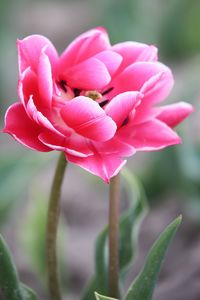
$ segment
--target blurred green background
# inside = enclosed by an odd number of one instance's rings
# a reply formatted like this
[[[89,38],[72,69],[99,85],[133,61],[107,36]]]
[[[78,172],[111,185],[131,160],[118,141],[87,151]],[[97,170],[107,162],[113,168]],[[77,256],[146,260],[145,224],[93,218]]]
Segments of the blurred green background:
[[[17,100],[17,83],[18,77],[17,54],[15,43],[16,39],[35,33],[46,35],[61,53],[72,39],[86,30],[96,26],[106,26],[112,43],[128,40],[134,40],[156,45],[159,49],[160,59],[173,69],[176,84],[167,102],[186,101],[192,103],[196,109],[193,115],[177,129],[183,139],[183,144],[155,153],[145,153],[137,154],[129,160],[128,165],[144,184],[150,205],[154,207],[163,207],[173,213],[180,208],[185,216],[192,222],[200,222],[200,124],[199,120],[200,96],[200,0],[123,0],[75,0],[71,1],[25,0],[0,0],[0,98],[1,102],[0,119],[3,128],[3,117],[8,106]],[[24,148],[8,136],[0,134],[0,230],[5,236],[13,252],[22,276],[39,290],[40,294],[45,297],[45,282],[44,278],[45,270],[43,244],[47,199],[57,153],[42,154]],[[60,243],[61,259],[66,260],[66,244],[67,234],[66,223],[68,223],[72,236],[77,238],[80,244],[84,246],[91,257],[92,246],[88,247],[85,243],[92,243],[97,230],[101,228],[106,221],[106,193],[107,189],[102,182],[76,167],[70,166],[71,177],[66,179],[66,195],[64,192],[61,232],[65,233]],[[83,278],[88,276],[93,266],[87,260],[87,266],[79,259],[77,253],[77,264],[73,266],[68,262],[73,274],[69,280],[74,288],[70,299],[76,299],[76,287],[82,287]],[[80,231],[83,223],[88,237],[80,237]],[[72,254],[77,246],[76,242],[69,247]],[[86,195],[77,190],[77,180]],[[100,198],[98,204],[88,198]],[[41,274],[40,283],[36,278],[37,274]],[[86,220],[89,214],[93,216],[90,221]],[[92,224],[98,219],[97,225]],[[97,213],[99,218],[93,217]],[[27,254],[22,257],[22,252]],[[67,272],[65,268],[64,278]],[[94,227],[92,232],[91,225]],[[32,267],[33,271],[29,272]]]

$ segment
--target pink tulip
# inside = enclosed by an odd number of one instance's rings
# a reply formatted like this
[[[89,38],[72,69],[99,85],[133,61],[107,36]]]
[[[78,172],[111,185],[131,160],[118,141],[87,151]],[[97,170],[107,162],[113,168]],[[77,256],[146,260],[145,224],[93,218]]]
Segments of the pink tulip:
[[[92,173],[99,176],[107,182],[120,171],[126,162],[123,158],[128,157],[139,151],[147,151],[158,150],[168,146],[181,143],[181,139],[171,128],[178,124],[192,112],[192,106],[183,102],[161,107],[155,106],[168,96],[173,86],[173,76],[169,68],[157,61],[157,51],[156,47],[134,42],[125,42],[111,46],[105,28],[96,28],[81,35],[72,42],[60,56],[50,41],[45,37],[38,35],[29,36],[17,42],[19,57],[19,77],[18,93],[20,101],[10,106],[6,113],[4,132],[11,134],[17,141],[34,150],[45,151],[59,150],[64,152],[67,160],[82,167]]]

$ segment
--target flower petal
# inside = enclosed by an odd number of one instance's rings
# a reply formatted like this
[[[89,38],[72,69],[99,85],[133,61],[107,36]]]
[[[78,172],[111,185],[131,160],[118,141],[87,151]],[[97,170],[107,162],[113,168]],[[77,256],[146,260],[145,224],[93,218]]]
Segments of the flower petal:
[[[122,42],[124,43],[120,43],[113,45],[112,50],[120,54],[123,58],[123,62],[120,67],[120,71],[130,65],[138,61],[157,61],[157,49],[155,46],[151,45],[150,46],[142,43],[134,42]]]
[[[59,72],[61,73],[65,71],[66,69],[79,63],[89,58],[102,51],[106,50],[110,48],[110,45],[107,33],[104,28],[100,27],[93,29],[86,32],[81,35],[74,40],[67,48],[61,56],[59,64]]]
[[[81,158],[66,154],[67,160],[79,166],[93,174],[98,176],[102,178],[108,184],[111,178],[111,177],[116,176],[125,164],[127,160],[123,160],[117,156],[113,155],[114,154],[106,155],[101,155],[97,153],[94,154],[85,158]]]
[[[7,111],[5,118],[5,127],[3,130],[3,132],[10,134],[18,141],[22,144],[32,149],[44,152],[46,152],[53,150],[43,144],[39,141],[38,136],[39,135],[41,130],[40,126],[39,126],[27,116],[26,112],[22,104],[20,103],[16,103],[9,107]]]
[[[191,112],[192,114],[193,109],[192,105],[189,104],[184,102],[180,102],[170,105],[169,105],[162,107],[156,108],[157,112],[158,112],[157,119],[158,119],[165,123],[170,127],[174,127],[176,126],[186,118]]]
[[[73,67],[68,69],[63,75],[70,87],[71,87],[88,90],[93,89],[101,89],[110,82],[111,77],[104,63],[103,63],[99,60],[96,58],[91,58]]]
[[[123,141],[130,144],[135,147],[137,151],[147,151],[158,150],[164,148],[168,146],[177,144],[181,143],[181,139],[172,129],[162,122],[158,120],[151,120],[151,121],[130,127],[126,126],[127,127],[122,127],[118,133],[118,137]]]
[[[113,76],[118,69],[122,61],[122,56],[117,53],[113,51],[105,50],[107,51],[103,51],[94,56],[94,57],[98,59],[104,63],[111,76]]]
[[[106,115],[105,111],[98,105],[98,103],[87,97],[79,96],[66,103],[61,111],[61,115],[66,124],[70,127],[74,129],[76,133],[96,141],[104,141],[108,140],[113,137],[116,131],[116,125],[110,117]]]
[[[113,98],[106,107],[105,110],[106,114],[112,118],[114,120],[118,127],[120,127],[126,119],[130,113],[138,103],[142,97],[142,95],[138,92],[127,92],[120,94]]]
[[[103,142],[104,143],[98,142],[93,142],[93,144],[98,151],[100,153],[106,155],[104,154],[109,154],[116,155],[120,157],[128,157],[134,154],[135,154],[136,150],[135,149],[132,145],[125,143],[121,141],[117,138],[117,134],[116,132],[116,137],[114,137],[110,140]]]
[[[51,131],[55,134],[59,133],[59,132],[53,125],[50,121],[50,118],[45,117],[40,111],[38,111],[37,107],[36,107],[33,99],[32,96],[31,96],[28,102],[26,110],[29,117],[39,125],[43,129],[47,129]]]
[[[157,62],[138,62],[128,67],[120,74],[116,78],[111,84],[115,88],[110,92],[109,96],[113,97],[114,96],[125,91],[141,91],[144,95],[143,101],[144,105],[155,103],[164,100],[169,94],[173,86],[173,76],[169,68],[162,64]]]
[[[52,71],[50,62],[48,56],[43,52],[42,52],[39,58],[38,69],[38,80],[39,90],[41,101],[41,105],[39,106],[42,106],[46,108],[50,108],[51,107],[53,91]]]
[[[39,135],[39,140],[46,145],[51,148],[56,150],[63,151],[71,155],[73,155],[79,157],[86,157],[93,154],[93,153],[89,147],[88,148],[87,140],[83,137],[74,134],[70,137],[65,137],[64,135],[60,134],[56,134],[47,130]]]
[[[36,100],[40,99],[38,87],[37,77],[35,73],[32,71],[30,67],[29,67],[23,71],[20,77],[20,79],[18,85],[18,93],[19,97],[25,108],[26,110],[26,106],[30,98],[30,96],[33,96],[35,100]]]
[[[56,66],[58,58],[57,52],[53,45],[46,37],[39,35],[31,35],[21,40],[17,40],[18,52],[19,70],[21,74],[27,67],[31,67],[33,71],[37,72],[37,70],[39,59],[41,53],[44,48],[46,49],[45,52],[49,59],[52,66]]]

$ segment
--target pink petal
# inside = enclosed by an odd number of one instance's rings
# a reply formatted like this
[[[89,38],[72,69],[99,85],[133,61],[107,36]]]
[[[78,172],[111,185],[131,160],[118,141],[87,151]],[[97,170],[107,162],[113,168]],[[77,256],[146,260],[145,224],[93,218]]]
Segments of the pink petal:
[[[177,144],[181,143],[180,137],[169,127],[165,124],[160,121],[156,120],[152,120],[145,123],[139,124],[140,125],[122,127],[118,133],[118,137],[123,141],[130,144],[138,150],[136,151],[147,151],[158,150],[164,148],[168,146]]]
[[[176,126],[186,118],[192,111],[193,113],[193,109],[192,105],[189,104],[184,102],[180,102],[171,105],[163,106],[165,107],[156,108],[157,112],[158,112],[157,119],[158,119],[165,123],[170,127],[174,127]]]
[[[41,128],[27,116],[27,115],[22,104],[20,103],[16,103],[9,107],[7,111],[5,118],[5,127],[3,131],[4,132],[9,134],[13,136],[14,140],[15,139],[22,144],[32,149],[44,152],[47,152],[53,150],[43,144],[38,140],[38,135],[40,134]]]
[[[116,132],[116,137],[114,137],[110,140],[102,143],[103,142],[93,142],[93,144],[98,151],[100,153],[106,155],[104,154],[109,154],[116,155],[122,157],[127,157],[132,156],[136,152],[135,148],[131,145],[123,142],[118,139],[117,137],[117,133]]]
[[[94,155],[86,157],[87,158],[80,158],[67,154],[66,153],[67,160],[79,166],[93,174],[98,176],[102,178],[106,183],[109,183],[111,177],[116,176],[125,164],[127,160],[123,160],[120,158],[111,154],[109,155],[101,155],[97,153],[94,154]]]
[[[113,98],[106,107],[105,110],[106,114],[109,116],[114,120],[118,127],[120,127],[129,115],[129,114],[134,108],[138,103],[142,97],[142,95],[140,93],[136,92],[127,92],[120,94]]]
[[[32,97],[30,97],[30,98],[27,105],[26,110],[27,113],[30,118],[38,124],[41,128],[42,129],[47,129],[53,132],[54,134],[59,133],[58,131],[53,125],[50,121],[50,117],[49,119],[43,115],[40,111],[38,111],[37,107],[35,105],[34,101]]]
[[[82,96],[73,99],[65,104],[64,108],[61,111],[61,116],[68,126],[74,129],[76,133],[96,141],[104,141],[108,140],[114,136],[116,129],[116,125],[110,117],[106,115],[105,111],[98,105],[98,103],[89,98]]]
[[[126,68],[120,75],[119,74],[116,78],[111,84],[114,88],[110,93],[109,96],[114,96],[125,91],[141,91],[144,95],[143,102],[145,106],[149,103],[155,103],[164,99],[168,96],[172,88],[173,84],[173,77],[171,72],[169,68],[162,64],[157,62],[138,62]]]
[[[120,68],[120,70],[121,70],[134,63],[138,61],[157,61],[157,49],[155,46],[149,45],[151,46],[142,43],[134,42],[122,42],[124,43],[119,43],[113,46],[112,50],[120,54],[123,58],[123,62]]]
[[[43,52],[42,52],[39,58],[38,69],[38,80],[40,97],[41,101],[41,105],[39,106],[42,106],[46,108],[50,108],[52,103],[53,87],[52,74],[51,65],[48,56]]]
[[[111,77],[105,65],[99,60],[95,58],[91,58],[73,67],[68,69],[64,75],[64,77],[66,80],[69,86],[71,87],[88,90],[91,89],[101,89],[110,82]]]
[[[39,136],[40,141],[49,147],[56,150],[63,151],[64,151],[69,154],[72,155],[79,157],[86,157],[93,154],[93,153],[89,147],[86,139],[82,137],[75,134],[70,137],[66,137],[60,134],[55,134],[49,131],[48,131],[41,133]]]
[[[36,74],[28,67],[28,68],[24,70],[20,77],[20,79],[18,85],[18,93],[19,97],[25,108],[26,108],[27,102],[28,102],[31,95],[35,98],[33,99],[40,99],[38,87],[38,83]]]
[[[61,56],[60,60],[59,67],[61,73],[63,72],[68,68],[81,62],[89,58],[102,51],[106,50],[110,48],[110,45],[107,33],[106,33],[105,29],[104,29],[100,27],[99,28],[93,29],[86,32],[81,35],[74,40],[67,48]]]
[[[45,48],[45,52],[48,57],[49,57],[50,62],[54,67],[57,63],[58,57],[57,52],[53,45],[46,37],[39,35],[32,35],[27,37],[22,40],[18,40],[17,43],[18,49],[18,53],[19,69],[21,74],[25,69],[29,67],[37,73],[37,69],[40,55],[43,49]]]
[[[96,55],[95,56],[95,57],[104,63],[111,76],[113,76],[118,69],[122,61],[122,56],[117,53],[116,53],[113,51],[106,50],[101,52]]]

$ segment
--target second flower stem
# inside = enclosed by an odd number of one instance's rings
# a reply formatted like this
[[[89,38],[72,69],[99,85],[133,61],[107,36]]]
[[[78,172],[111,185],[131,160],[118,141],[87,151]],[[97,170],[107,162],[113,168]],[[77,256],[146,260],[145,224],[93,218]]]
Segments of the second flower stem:
[[[120,184],[120,176],[119,174],[112,178],[111,179],[110,183],[109,202],[109,270],[108,274],[109,284],[109,296],[115,298],[119,299],[119,206]]]
[[[67,165],[66,159],[63,152],[61,153],[58,161],[53,181],[51,191],[49,202],[47,222],[46,245],[47,264],[48,280],[49,291],[51,300],[61,300],[60,286],[58,273],[57,258],[56,244],[58,227],[59,220],[60,204],[60,198],[61,188],[64,177],[65,170]]]

